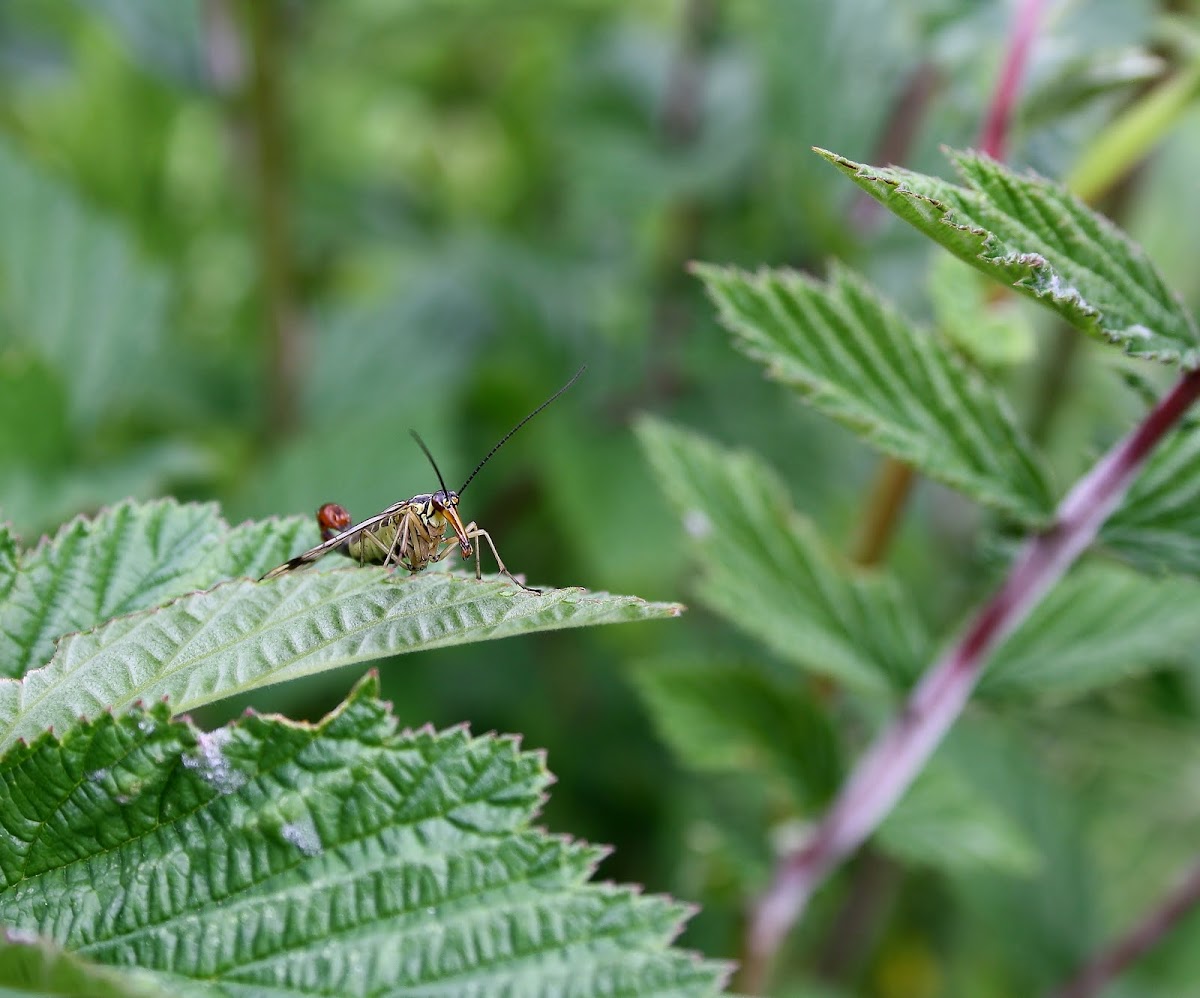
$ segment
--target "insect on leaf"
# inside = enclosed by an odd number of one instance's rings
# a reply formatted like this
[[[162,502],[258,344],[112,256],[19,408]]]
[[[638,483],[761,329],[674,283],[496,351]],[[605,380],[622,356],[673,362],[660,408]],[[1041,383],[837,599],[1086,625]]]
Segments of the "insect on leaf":
[[[242,691],[342,666],[408,652],[553,629],[678,616],[682,606],[574,589],[557,589],[538,595],[517,590],[510,581],[431,572],[409,577],[373,567],[299,573],[264,584],[241,578],[195,593],[236,571],[258,572],[278,558],[281,546],[295,550],[297,523],[287,520],[225,528],[211,507],[156,503],[123,505],[92,521],[75,520],[52,541],[14,559],[0,537],[0,588],[5,656],[2,664],[12,679],[0,680],[0,746],[112,710],[167,697],[174,711],[186,711]],[[163,607],[140,609],[176,596]],[[100,623],[110,613],[125,614]]]

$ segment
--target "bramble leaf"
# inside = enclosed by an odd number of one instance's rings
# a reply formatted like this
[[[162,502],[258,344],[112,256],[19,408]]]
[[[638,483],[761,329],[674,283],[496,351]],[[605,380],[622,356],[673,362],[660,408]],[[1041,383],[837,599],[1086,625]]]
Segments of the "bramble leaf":
[[[1062,187],[1033,174],[1018,174],[981,155],[963,152],[949,153],[966,186],[897,168],[878,168],[856,163],[823,149],[815,150],[893,212],[984,273],[1055,310],[1063,318],[1092,337],[1119,345],[1130,355],[1172,363],[1191,369],[1200,365],[1200,334],[1189,311],[1170,289],[1140,246]]]
[[[907,861],[921,863],[945,870],[959,870],[984,867],[1025,875],[1040,865],[1036,848],[1010,818],[967,779],[942,755],[937,755],[878,828],[879,843],[885,850]]]
[[[237,693],[342,666],[409,652],[540,631],[679,615],[681,606],[573,589],[559,589],[536,595],[519,590],[507,580],[465,578],[437,572],[399,578],[382,569],[354,568],[340,571],[299,573],[264,583],[239,580],[181,598],[167,606],[115,619],[93,631],[64,638],[50,663],[18,680],[0,681],[0,748],[53,727],[61,731],[75,719],[166,697],[177,714]]]
[[[693,662],[651,661],[638,666],[632,676],[664,740],[670,745],[682,765],[698,770],[719,773],[756,773],[781,782],[800,806],[811,806],[824,802],[836,788],[840,775],[838,742],[828,714],[815,701],[809,680],[795,673],[783,678],[751,664],[700,664]]]
[[[508,580],[475,578],[430,571],[412,577],[374,568],[298,572],[264,583],[239,578],[203,592],[190,591],[248,571],[256,575],[296,550],[296,533],[314,530],[295,521],[252,523],[225,529],[212,507],[165,503],[123,504],[93,521],[78,520],[25,557],[0,541],[0,621],[3,627],[3,668],[12,679],[0,680],[0,748],[52,728],[64,730],[79,717],[94,718],[106,710],[166,698],[177,713],[244,691],[344,665],[407,652],[546,630],[679,615],[681,606],[573,589],[556,589],[537,595],[519,590]],[[189,594],[157,609],[140,609],[175,597],[181,591]],[[333,568],[350,564],[333,556],[320,565]],[[56,652],[45,667],[39,667],[58,640]],[[95,628],[60,639],[64,631]]]
[[[66,384],[72,422],[78,427],[91,426],[99,417],[125,411],[142,390],[156,390],[161,378],[169,285],[165,272],[142,259],[122,231],[84,206],[62,184],[40,172],[5,144],[0,143],[0,238],[0,319],[38,351]]]
[[[151,974],[138,970],[117,970],[89,962],[32,933],[9,928],[0,939],[0,994],[7,998],[178,998],[178,992],[160,987]]]
[[[1200,425],[1189,421],[1161,442],[1134,482],[1122,503],[1100,530],[1099,544],[1143,570],[1156,573],[1175,572],[1195,577],[1200,576]]]
[[[1191,579],[1171,578],[1152,580],[1120,565],[1091,564],[1080,567],[1047,594],[1024,623],[995,653],[981,681],[981,694],[1015,694],[1059,701],[1165,665],[1195,658],[1195,650],[1200,640],[1200,617],[1193,611],[1200,602],[1200,585]]]
[[[647,417],[637,427],[638,435],[661,485],[694,542],[703,572],[695,585],[701,601],[785,659],[815,673],[831,676],[862,691],[876,692],[906,687],[927,658],[928,640],[914,610],[897,585],[885,574],[854,569],[824,543],[812,523],[789,506],[782,482],[756,458],[746,453],[723,450],[704,438]]]
[[[763,270],[755,274],[703,265],[697,269],[738,347],[766,365],[769,376],[797,387],[809,403],[887,453],[987,504],[1035,525],[1046,521],[1053,507],[1046,474],[1004,400],[940,338],[913,326],[850,272],[835,266],[826,285],[793,271]]]
[[[207,734],[169,717],[166,705],[68,726],[62,735],[11,748],[1,760],[0,922],[51,939],[93,962],[154,972],[170,994],[303,996],[314,992],[360,997],[429,993],[499,995],[551,993],[698,996],[718,994],[725,968],[669,946],[688,912],[685,905],[618,886],[586,882],[605,851],[529,827],[550,779],[540,754],[519,751],[513,739],[451,731],[401,731],[378,697],[378,679],[368,678],[340,709],[315,726],[255,715]]]
[[[1028,310],[1014,297],[996,298],[994,284],[969,265],[948,254],[938,254],[929,269],[928,293],[937,333],[965,355],[976,366],[985,371],[1004,371],[1028,362],[1034,357],[1036,347],[1034,325]]]
[[[159,605],[186,593],[208,588],[235,575],[258,576],[318,537],[314,524],[296,519],[227,527],[213,504],[180,504],[170,499],[141,504],[126,500],[90,519],[79,517],[64,525],[52,539],[45,539],[34,549],[18,554],[10,538],[7,559],[0,559],[0,675],[18,678],[49,660],[56,641],[66,633],[90,629],[111,618]]]

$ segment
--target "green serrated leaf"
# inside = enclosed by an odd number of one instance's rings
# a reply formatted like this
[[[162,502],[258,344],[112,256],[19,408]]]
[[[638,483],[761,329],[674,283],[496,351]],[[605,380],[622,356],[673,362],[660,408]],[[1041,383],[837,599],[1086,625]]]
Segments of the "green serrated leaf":
[[[1037,862],[1035,876],[981,876],[958,881],[966,889],[955,893],[966,900],[963,917],[980,923],[980,930],[995,939],[999,948],[987,948],[1010,965],[1022,968],[1024,981],[1061,979],[1061,954],[1090,952],[1095,940],[1106,936],[1097,895],[1102,873],[1095,866],[1083,804],[1075,786],[1065,783],[1047,758],[1046,745],[1035,743],[1024,717],[1014,714],[1003,718],[974,710],[957,723],[939,752],[989,811],[1002,813],[1030,843]],[[1044,986],[1018,988],[1018,993],[1044,990]],[[1039,969],[1035,977],[1024,976],[1024,967]]]
[[[838,741],[827,713],[816,703],[809,680],[792,675],[791,682],[750,664],[732,665],[657,661],[641,664],[632,676],[661,733],[683,765],[707,772],[756,773],[782,782],[800,807],[811,807],[827,799],[836,788],[840,773]]]
[[[166,698],[177,713],[252,689],[350,664],[408,652],[548,630],[675,616],[683,609],[677,604],[651,603],[632,597],[558,588],[537,596],[517,589],[508,581],[427,572],[413,577],[396,576],[383,569],[355,568],[338,571],[297,573],[265,583],[238,580],[181,598],[165,607],[117,618],[95,630],[63,639],[50,663],[18,680],[0,681],[0,748],[50,729],[64,730],[77,718],[93,718],[108,710]]]
[[[1033,744],[1041,760],[1084,800],[1088,809],[1087,849],[1098,861],[1094,887],[1102,893],[1097,903],[1107,910],[1148,910],[1161,901],[1162,886],[1176,881],[1180,871],[1195,862],[1195,828],[1200,817],[1200,800],[1193,791],[1200,776],[1200,741],[1196,740],[1194,719],[1184,715],[1170,717],[1162,712],[1137,717],[1122,711],[1056,711],[1041,718]],[[1148,830],[1152,830],[1153,848],[1147,848]]]
[[[1060,62],[1052,73],[1030,82],[1022,97],[1020,110],[1021,128],[1027,135],[1030,131],[1054,127],[1070,115],[1079,113],[1103,98],[1115,94],[1123,94],[1162,79],[1168,67],[1166,60],[1138,45],[1129,44],[1108,49],[1082,45],[1082,50]],[[1080,195],[1084,195],[1075,184],[1069,182],[1068,187]]]
[[[1031,361],[1035,353],[1034,329],[1024,309],[1018,308],[1019,302],[1011,297],[996,298],[993,285],[977,271],[953,256],[938,253],[929,271],[929,295],[938,331],[975,364],[986,370],[1003,371]]]
[[[125,501],[91,519],[79,517],[62,527],[55,537],[18,556],[6,583],[0,565],[0,674],[16,679],[50,659],[56,641],[66,633],[89,629],[111,618],[159,605],[170,599],[238,575],[258,575],[316,538],[316,527],[306,520],[272,521],[229,529],[219,516],[215,505],[181,504],[169,499],[143,504]]]
[[[1123,502],[1101,529],[1098,543],[1142,570],[1159,573],[1175,572],[1195,577],[1200,575],[1200,425],[1189,421],[1161,443],[1133,483]]]
[[[140,971],[116,970],[88,962],[50,942],[27,932],[10,929],[0,939],[0,998],[177,998],[179,992],[163,988],[150,974]]]
[[[195,993],[256,996],[442,994],[504,995],[553,993],[696,996],[717,994],[725,968],[669,947],[688,911],[681,903],[587,880],[604,851],[529,827],[550,778],[538,753],[519,752],[513,739],[470,736],[465,730],[401,732],[379,699],[373,677],[318,726],[253,715],[209,734],[170,719],[165,705],[70,726],[59,740],[47,735],[0,758],[4,805],[0,805],[0,922],[49,937],[92,961],[159,972],[165,985]]]
[[[1161,85],[1145,90],[1095,136],[1079,157],[1068,179],[1069,188],[1082,198],[1094,201],[1131,171],[1179,120],[1194,108],[1197,94],[1200,90],[1200,63],[1193,58],[1192,64],[1175,73],[1160,74]]]
[[[1173,578],[1154,581],[1121,566],[1097,564],[1080,567],[1050,592],[1017,631],[995,653],[982,680],[980,693],[1017,694],[1052,699],[1071,697],[1186,658],[1193,660],[1200,637],[1200,616],[1194,611],[1200,604],[1200,585],[1193,580]]]
[[[835,266],[826,285],[795,272],[765,270],[753,275],[730,269],[705,266],[697,268],[738,346],[765,364],[771,377],[799,387],[807,401],[887,453],[980,500],[1032,524],[1044,523],[1053,508],[1047,477],[1003,399],[943,341],[913,326],[848,271]]]
[[[926,864],[940,869],[961,871],[980,867],[1000,870],[1012,874],[1028,874],[1036,870],[1039,864],[1036,848],[1012,820],[946,760],[943,753],[935,757],[880,826],[877,833],[879,843],[887,851],[907,861]]]
[[[142,386],[156,387],[150,372],[161,358],[170,286],[164,273],[140,258],[125,234],[87,209],[62,185],[41,173],[5,143],[0,143],[0,240],[0,315],[54,368],[67,386],[73,425],[90,427],[100,417],[127,410]]]
[[[1200,365],[1200,336],[1190,312],[1167,286],[1142,249],[1111,223],[1061,187],[1032,174],[1020,175],[985,157],[969,153],[949,153],[968,186],[961,186],[906,170],[865,166],[818,148],[820,154],[896,214],[981,271],[1049,307],[1073,325],[1095,338],[1120,345],[1130,355],[1172,363],[1191,369]]]
[[[0,521],[0,608],[7,603],[18,578],[18,563],[19,555],[17,539],[7,522]]]
[[[640,422],[636,431],[662,487],[693,540],[703,571],[696,585],[701,600],[789,662],[816,673],[831,676],[858,689],[875,693],[906,687],[927,658],[928,640],[910,602],[887,575],[854,569],[823,541],[813,524],[789,506],[782,482],[756,458],[746,453],[722,450],[704,438],[648,417]]]

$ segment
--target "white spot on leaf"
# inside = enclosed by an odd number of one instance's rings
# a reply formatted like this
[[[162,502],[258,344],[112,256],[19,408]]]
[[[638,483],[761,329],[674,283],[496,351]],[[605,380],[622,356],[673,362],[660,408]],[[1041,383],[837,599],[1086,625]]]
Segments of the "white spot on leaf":
[[[294,846],[307,856],[317,856],[323,851],[323,846],[316,828],[310,817],[303,820],[284,824],[281,829],[283,839]]]
[[[689,509],[683,515],[683,525],[686,533],[693,538],[702,539],[711,534],[713,529],[712,523],[707,514],[698,509]]]
[[[184,755],[182,759],[184,766],[197,772],[222,794],[232,793],[241,787],[246,781],[246,776],[241,772],[234,770],[224,753],[224,747],[232,737],[232,731],[227,728],[221,728],[209,733],[198,734],[197,743],[198,755]]]

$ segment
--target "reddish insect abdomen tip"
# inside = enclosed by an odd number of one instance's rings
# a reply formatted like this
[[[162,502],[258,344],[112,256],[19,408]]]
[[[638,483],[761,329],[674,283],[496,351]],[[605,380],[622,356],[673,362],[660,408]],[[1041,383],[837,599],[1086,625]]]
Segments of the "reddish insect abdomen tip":
[[[352,519],[348,511],[340,505],[335,503],[326,503],[319,508],[316,515],[323,539],[327,539],[351,526]]]

